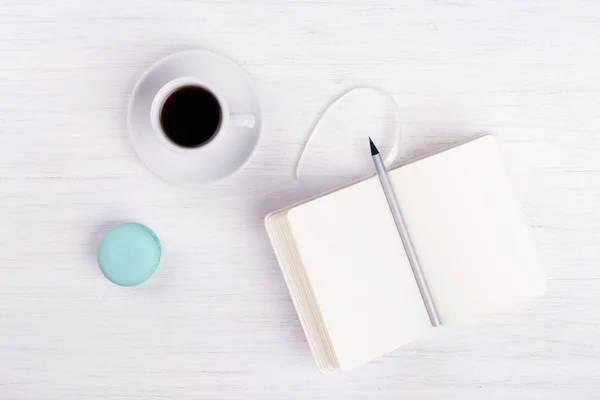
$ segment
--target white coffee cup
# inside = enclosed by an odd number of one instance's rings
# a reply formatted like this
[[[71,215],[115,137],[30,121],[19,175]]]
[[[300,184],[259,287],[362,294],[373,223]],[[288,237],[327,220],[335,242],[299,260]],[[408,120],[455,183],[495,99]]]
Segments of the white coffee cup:
[[[196,78],[190,77],[181,77],[170,81],[163,86],[157,93],[153,99],[150,112],[151,124],[154,131],[164,145],[177,152],[194,152],[205,151],[215,146],[225,135],[232,134],[230,127],[237,127],[254,128],[256,121],[255,116],[251,114],[235,113],[230,112],[228,104],[217,88],[211,87],[207,84]],[[173,142],[164,131],[160,120],[162,109],[166,101],[170,96],[181,88],[190,86],[194,86],[202,88],[212,94],[218,102],[221,112],[220,121],[215,131],[210,139],[196,147],[184,147]]]

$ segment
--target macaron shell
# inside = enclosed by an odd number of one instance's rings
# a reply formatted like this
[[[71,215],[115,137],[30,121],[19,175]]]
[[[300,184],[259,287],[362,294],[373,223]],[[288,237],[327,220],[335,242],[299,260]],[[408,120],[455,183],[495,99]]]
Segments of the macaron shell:
[[[161,247],[158,239],[154,232],[144,225],[137,223],[126,223],[112,228],[104,235],[98,247],[97,256],[98,265],[106,278],[110,281],[120,286],[130,287],[139,285],[147,281],[155,272],[159,266],[161,255]]]

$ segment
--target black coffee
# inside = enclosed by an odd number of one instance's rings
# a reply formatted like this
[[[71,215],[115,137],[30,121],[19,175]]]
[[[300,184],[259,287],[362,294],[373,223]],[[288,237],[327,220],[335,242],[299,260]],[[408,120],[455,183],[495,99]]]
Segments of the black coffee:
[[[209,91],[199,86],[185,86],[178,89],[168,96],[163,105],[160,115],[160,123],[165,134],[174,144],[188,148],[199,147],[211,140],[220,126],[222,114],[218,99]]]

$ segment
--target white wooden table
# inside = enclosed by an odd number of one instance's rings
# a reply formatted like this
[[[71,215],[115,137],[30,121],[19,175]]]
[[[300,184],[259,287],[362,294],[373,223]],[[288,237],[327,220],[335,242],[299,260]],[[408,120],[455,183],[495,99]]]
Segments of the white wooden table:
[[[8,0],[0,3],[0,400],[42,399],[434,399],[594,399],[600,392],[600,275],[598,260],[600,245],[600,2],[588,1],[420,1],[238,0],[188,1],[132,0],[76,1]],[[391,91],[403,110],[403,157],[432,152],[481,131],[492,131],[498,136],[549,272],[549,295],[508,313],[481,318],[459,327],[450,327],[352,372],[324,376],[316,369],[262,225],[264,214],[324,188],[340,177],[325,175],[317,186],[292,180],[292,169],[309,129],[329,100],[350,86],[371,83]],[[261,146],[245,171],[222,183],[197,189],[176,188],[154,177],[136,157],[126,131],[126,105],[134,83],[148,66],[168,53],[196,47],[210,48],[236,59],[253,77],[261,92],[265,120]],[[140,221],[155,229],[164,246],[164,260],[157,274],[145,285],[130,290],[114,286],[102,277],[95,263],[95,246],[102,231],[121,221]]]

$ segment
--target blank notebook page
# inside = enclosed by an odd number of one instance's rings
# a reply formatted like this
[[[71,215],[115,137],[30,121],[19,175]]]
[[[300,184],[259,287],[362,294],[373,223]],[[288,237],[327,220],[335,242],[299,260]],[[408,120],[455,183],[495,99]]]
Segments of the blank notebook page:
[[[538,261],[533,240],[522,211],[506,172],[495,138],[491,136],[485,136],[463,145],[405,166],[391,172],[390,177],[403,211],[404,217],[425,276],[443,322],[448,323],[481,313],[495,311],[542,294],[545,290],[545,277]]]
[[[296,207],[289,211],[288,220],[306,271],[341,369],[351,368],[393,350],[417,337],[431,326],[383,192],[376,177]]]

